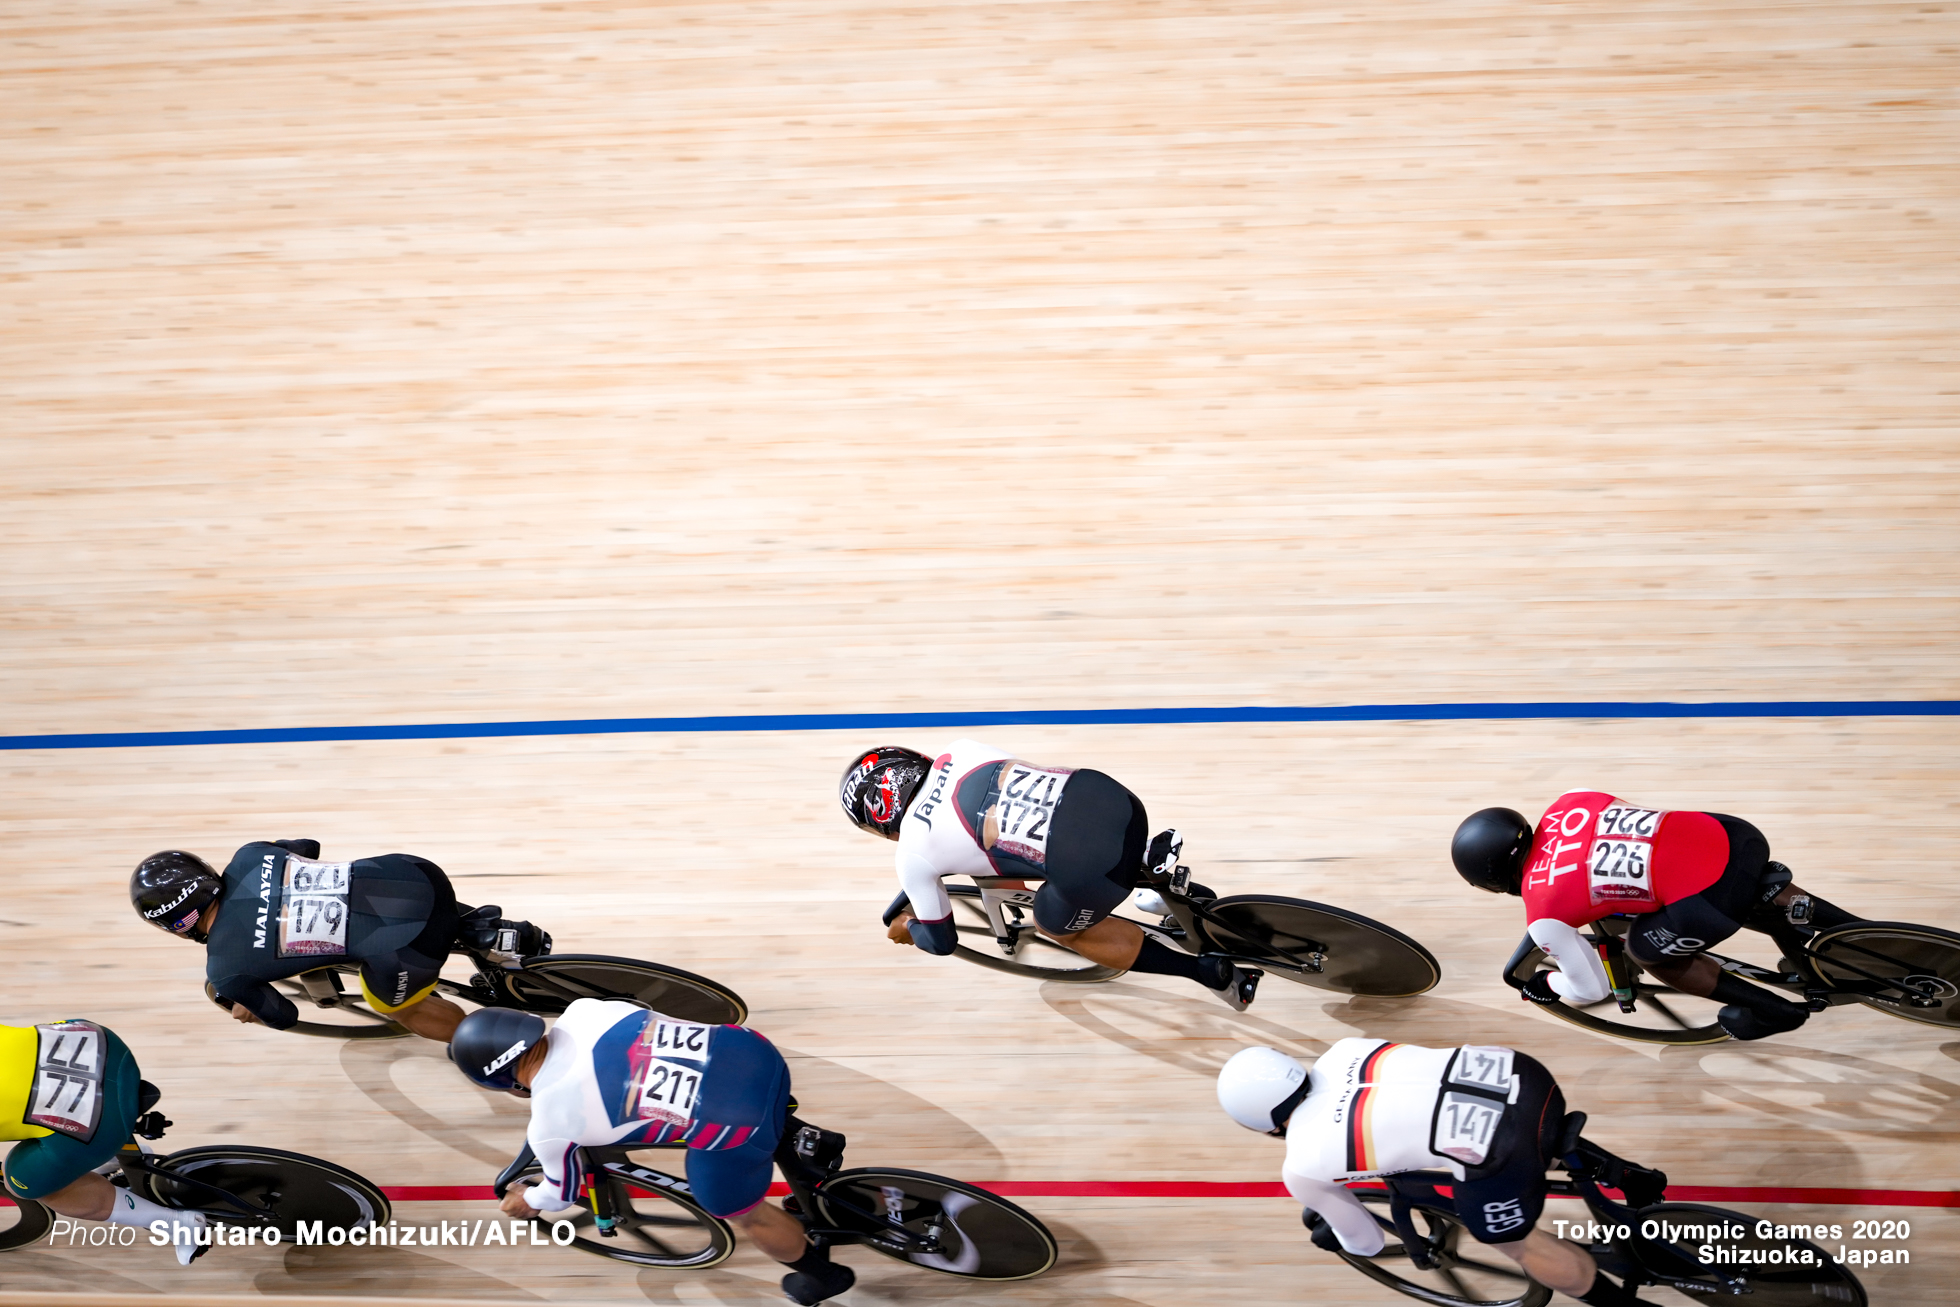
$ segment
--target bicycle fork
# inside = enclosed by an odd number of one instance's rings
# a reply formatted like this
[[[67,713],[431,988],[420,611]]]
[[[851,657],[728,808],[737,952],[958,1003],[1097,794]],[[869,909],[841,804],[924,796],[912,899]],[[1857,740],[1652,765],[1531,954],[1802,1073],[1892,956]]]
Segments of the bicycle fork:
[[[574,1164],[579,1167],[581,1189],[587,1205],[593,1214],[596,1227],[602,1238],[616,1238],[619,1216],[611,1186],[601,1171],[593,1166],[585,1149],[581,1147],[574,1150]]]

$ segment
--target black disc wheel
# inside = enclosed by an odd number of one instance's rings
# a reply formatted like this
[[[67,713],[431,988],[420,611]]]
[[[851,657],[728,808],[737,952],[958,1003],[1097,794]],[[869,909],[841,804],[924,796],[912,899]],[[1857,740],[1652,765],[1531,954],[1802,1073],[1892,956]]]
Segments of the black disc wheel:
[[[1125,974],[1122,970],[1098,964],[1035,930],[1031,910],[1014,904],[1003,905],[1003,921],[1016,941],[1013,955],[1003,953],[983,903],[981,889],[972,886],[947,885],[953,904],[954,927],[960,939],[954,955],[983,967],[1037,979],[1076,983],[1100,982]]]
[[[369,1008],[361,995],[357,966],[327,967],[303,977],[284,978],[271,983],[299,1009],[299,1019],[289,1032],[311,1036],[344,1039],[400,1038],[411,1034],[406,1028]],[[233,1009],[231,1003],[219,997],[208,981],[204,988],[208,998],[226,1011]]]
[[[287,1240],[295,1239],[300,1224],[320,1223],[322,1229],[347,1229],[387,1223],[392,1209],[379,1188],[354,1172],[317,1158],[267,1148],[208,1146],[184,1150],[152,1160],[169,1175],[140,1172],[136,1180],[149,1198],[167,1207],[206,1210],[217,1220],[238,1224],[254,1224],[243,1213],[227,1217],[225,1207],[196,1186],[180,1182],[172,1177],[190,1178],[271,1210],[275,1224]]]
[[[571,1246],[592,1254],[644,1266],[699,1269],[719,1264],[733,1253],[736,1239],[731,1227],[698,1204],[685,1182],[645,1164],[655,1151],[645,1149],[638,1159],[630,1151],[616,1155],[596,1168],[609,1192],[616,1218],[612,1237],[602,1236],[589,1206],[582,1206],[567,1218],[575,1229]],[[543,1173],[535,1163],[519,1174],[521,1182],[532,1183]],[[539,1223],[558,1219],[549,1214]]]
[[[44,1204],[30,1200],[4,1200],[0,1205],[0,1252],[32,1244],[47,1234],[53,1225],[54,1213]]]
[[[1338,1255],[1356,1270],[1388,1288],[1421,1301],[1453,1307],[1541,1307],[1552,1299],[1552,1291],[1529,1279],[1519,1267],[1501,1253],[1477,1243],[1452,1211],[1424,1206],[1414,1207],[1410,1218],[1416,1230],[1431,1246],[1434,1269],[1421,1270],[1412,1262],[1389,1215],[1390,1195],[1379,1191],[1362,1191],[1355,1193],[1382,1226],[1388,1244],[1372,1258],[1341,1251]]]
[[[1337,907],[1289,898],[1243,894],[1217,899],[1206,910],[1221,943],[1236,956],[1277,976],[1314,987],[1363,996],[1398,997],[1424,993],[1440,980],[1440,966],[1424,946],[1393,928]]]
[[[1036,1217],[1004,1199],[954,1179],[907,1170],[864,1168],[841,1171],[824,1181],[815,1194],[820,1220],[832,1227],[861,1233],[866,1247],[915,1266],[947,1274],[982,1280],[1018,1280],[1040,1275],[1054,1265],[1059,1251],[1051,1233]]]
[[[1752,1307],[1863,1307],[1869,1299],[1857,1278],[1818,1247],[1803,1240],[1757,1236],[1757,1219],[1737,1212],[1696,1205],[1667,1203],[1640,1210],[1642,1232],[1657,1226],[1661,1238],[1639,1240],[1634,1246],[1650,1271],[1703,1288],[1679,1289],[1694,1301],[1718,1301],[1737,1294]],[[1705,1265],[1699,1259],[1704,1245],[1712,1250],[1718,1261]],[[1727,1228],[1715,1237],[1705,1237],[1710,1226]],[[1733,1287],[1739,1279],[1746,1287]]]
[[[1688,995],[1647,980],[1628,958],[1634,981],[1633,1013],[1623,1012],[1613,996],[1592,1004],[1581,1005],[1563,1001],[1536,1007],[1566,1022],[1609,1035],[1645,1043],[1686,1046],[1724,1043],[1731,1036],[1715,1021],[1720,1002]],[[1538,948],[1521,951],[1511,974],[1519,982],[1528,981],[1533,973],[1543,968],[1546,955]]]
[[[1935,928],[1896,922],[1859,922],[1817,934],[1807,946],[1820,975],[1869,1006],[1904,1019],[1952,1028],[1960,1025],[1960,934]]]
[[[625,1000],[677,1019],[708,1024],[739,1024],[749,1015],[745,1002],[733,991],[704,977],[658,963],[600,955],[553,955],[529,959],[520,970],[504,972],[497,977],[521,1007],[536,1014],[555,1015],[579,997]]]

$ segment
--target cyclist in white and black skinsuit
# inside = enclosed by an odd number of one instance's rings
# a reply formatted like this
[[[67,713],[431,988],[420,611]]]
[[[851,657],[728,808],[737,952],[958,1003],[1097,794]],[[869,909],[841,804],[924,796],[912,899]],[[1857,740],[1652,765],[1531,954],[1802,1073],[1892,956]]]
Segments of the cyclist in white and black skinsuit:
[[[957,941],[944,876],[1006,876],[1042,882],[1033,906],[1037,929],[1098,964],[1122,970],[1179,976],[1200,984],[1229,1005],[1242,1011],[1254,997],[1260,973],[1235,966],[1223,956],[1198,957],[1161,944],[1132,923],[1108,915],[1136,889],[1144,868],[1169,857],[1171,835],[1167,832],[1146,843],[1148,817],[1140,798],[1098,770],[1041,767],[974,740],[958,740],[936,759],[894,745],[867,749],[854,758],[841,778],[839,798],[847,817],[861,828],[897,841],[897,874],[904,891],[885,916],[889,939],[939,955],[953,954]]]
[[[1546,1168],[1554,1159],[1567,1114],[1562,1093],[1549,1071],[1532,1057],[1508,1048],[1481,1045],[1439,1049],[1350,1036],[1337,1041],[1309,1069],[1275,1048],[1243,1048],[1220,1070],[1219,1103],[1238,1124],[1287,1140],[1282,1179],[1302,1207],[1315,1246],[1372,1258],[1386,1246],[1383,1229],[1343,1182],[1423,1169],[1454,1174],[1453,1203],[1469,1235],[1515,1261],[1536,1281],[1596,1307],[1653,1307],[1604,1275],[1586,1250],[1535,1228],[1548,1191]]]

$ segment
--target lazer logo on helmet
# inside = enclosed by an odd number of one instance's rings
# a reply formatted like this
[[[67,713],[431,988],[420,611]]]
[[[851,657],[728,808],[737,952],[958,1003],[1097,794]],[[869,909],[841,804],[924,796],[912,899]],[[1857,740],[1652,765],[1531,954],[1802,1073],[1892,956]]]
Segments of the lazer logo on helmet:
[[[487,1077],[493,1075],[499,1070],[524,1052],[527,1046],[521,1038],[483,1068],[482,1074]]]

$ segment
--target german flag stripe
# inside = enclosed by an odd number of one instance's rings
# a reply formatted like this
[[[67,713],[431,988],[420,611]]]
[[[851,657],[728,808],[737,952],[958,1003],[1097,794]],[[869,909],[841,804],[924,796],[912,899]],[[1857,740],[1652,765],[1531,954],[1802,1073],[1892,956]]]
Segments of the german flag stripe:
[[[1400,1045],[1393,1043],[1385,1043],[1367,1055],[1359,1067],[1357,1077],[1361,1086],[1350,1105],[1347,1147],[1348,1173],[1357,1174],[1373,1171],[1377,1165],[1377,1152],[1372,1141],[1373,1083],[1378,1066],[1385,1055]]]

